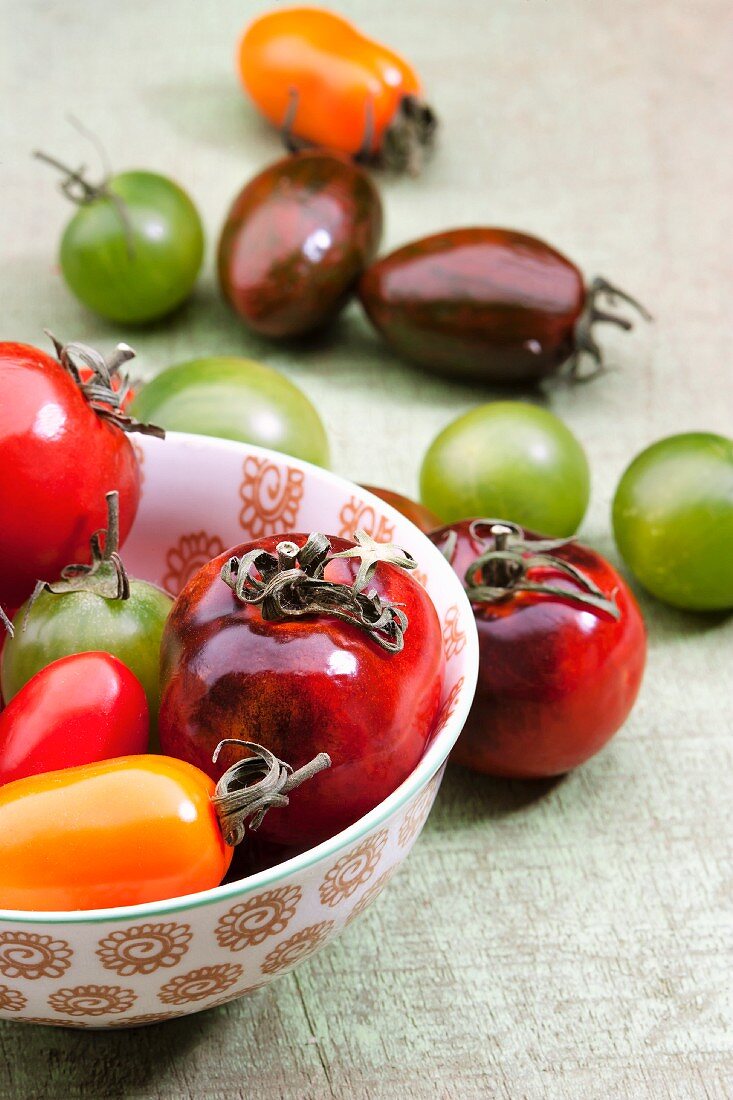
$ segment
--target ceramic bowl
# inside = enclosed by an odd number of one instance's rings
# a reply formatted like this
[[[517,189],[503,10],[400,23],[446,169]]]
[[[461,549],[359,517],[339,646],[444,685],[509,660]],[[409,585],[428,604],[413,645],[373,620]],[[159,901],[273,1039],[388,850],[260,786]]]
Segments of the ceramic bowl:
[[[440,783],[444,763],[464,723],[473,696],[477,673],[478,645],[472,612],[457,576],[429,540],[403,516],[361,488],[322,469],[273,452],[228,441],[171,433],[165,441],[141,438],[136,443],[144,476],[140,512],[123,552],[130,574],[151,580],[175,595],[197,568],[229,546],[255,537],[292,530],[317,530],[349,537],[360,526],[377,539],[402,543],[419,560],[419,577],[435,603],[443,629],[448,676],[436,734],[420,764],[392,795],[350,827],[315,848],[267,870],[202,893],[151,904],[75,913],[35,913],[0,910],[0,1018],[82,1028],[130,1027],[189,1014],[232,1000],[264,985],[318,951],[369,907],[407,856],[425,822]]]

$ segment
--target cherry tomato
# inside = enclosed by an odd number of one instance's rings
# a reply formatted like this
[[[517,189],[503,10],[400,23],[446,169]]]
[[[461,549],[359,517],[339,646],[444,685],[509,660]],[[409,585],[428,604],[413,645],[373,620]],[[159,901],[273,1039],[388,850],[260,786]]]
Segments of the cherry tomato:
[[[43,911],[67,911],[138,904],[184,895],[219,885],[227,870],[234,850],[225,843],[211,799],[215,786],[205,774],[183,761],[152,755],[138,755],[76,767],[19,780],[0,788],[0,908]]]
[[[234,439],[283,452],[326,467],[329,460],[328,438],[317,411],[305,395],[281,373],[255,361],[233,357],[211,357],[183,363],[163,371],[141,389],[132,406],[136,416],[155,421],[167,429]]]
[[[638,694],[645,662],[647,633],[634,597],[615,569],[593,550],[573,542],[548,540],[500,521],[465,520],[434,532],[430,537],[444,552],[464,583],[473,606],[479,638],[479,680],[470,715],[452,755],[458,763],[495,776],[531,778],[554,776],[574,768],[599,751],[625,720]]]
[[[619,551],[638,580],[656,597],[678,608],[702,611],[733,609],[733,439],[710,433],[695,432],[672,436],[654,443],[632,461],[619,483],[613,504],[613,527]]]
[[[239,72],[244,87],[262,114],[276,126],[309,143],[365,157],[379,154],[395,167],[413,166],[421,148],[430,144],[437,123],[433,111],[421,101],[422,87],[416,72],[402,57],[358,31],[351,23],[335,13],[317,8],[288,8],[275,10],[256,19],[246,30],[239,46]]]
[[[214,777],[237,756],[229,748],[215,768],[211,762],[213,746],[224,737],[254,740],[297,767],[319,752],[328,752],[333,766],[307,784],[280,813],[268,815],[259,831],[263,839],[297,847],[320,842],[353,822],[389,795],[414,770],[430,738],[439,706],[444,662],[441,629],[432,601],[422,587],[394,563],[406,561],[393,547],[364,540],[352,558],[332,557],[331,550],[354,550],[352,542],[298,534],[264,538],[229,551],[202,567],[179,595],[165,630],[161,651],[161,695],[160,733],[162,750],[196,764]],[[375,630],[355,622],[355,602],[373,623],[383,614],[387,625]],[[358,561],[374,562],[376,571],[362,592]],[[374,589],[380,606],[365,609],[364,599]],[[328,610],[343,612],[345,603],[353,610],[346,622]],[[230,586],[244,585],[239,596]],[[303,600],[310,611],[303,618]]]
[[[249,182],[237,196],[226,218],[219,243],[218,260],[219,281],[226,300],[250,329],[270,337],[294,337],[316,330],[332,320],[348,301],[361,273],[377,251],[382,231],[382,207],[379,195],[366,171],[340,157],[317,151],[305,151],[274,163]]]
[[[587,287],[577,266],[547,243],[521,232],[493,228],[468,228],[447,231],[409,243],[375,262],[360,280],[359,297],[372,323],[396,353],[437,374],[496,383],[516,383],[541,379],[571,359],[574,373],[579,376],[582,355],[587,354],[595,364],[595,373],[601,369],[603,359],[592,329],[604,321],[629,330],[632,322],[608,309],[620,300],[633,306],[649,320],[649,316],[637,302],[599,277]]]
[[[106,652],[87,652],[59,659],[38,672],[15,696],[0,717],[0,785],[33,775],[122,756],[145,753],[148,743],[148,708],[142,685],[123,663]]]
[[[138,508],[141,478],[135,453],[120,424],[124,424],[118,405],[121,395],[108,388],[108,400],[99,400],[111,365],[113,376],[132,353],[122,344],[109,364],[85,345],[73,344],[59,350],[60,362],[32,346],[0,342],[0,586],[0,604],[16,608],[30,595],[38,578],[57,577],[68,561],[89,562],[90,535],[104,525],[106,491],[117,488],[120,500],[120,543],[124,542]],[[94,367],[94,392],[75,380],[76,363]],[[127,422],[127,430],[143,427]]]
[[[117,553],[117,530],[116,493],[108,495],[108,517],[103,553],[95,545],[92,564],[83,574],[72,566],[72,579],[52,582],[20,608],[15,617],[15,632],[3,648],[0,679],[4,698],[7,704],[35,674],[59,658],[73,654],[100,650],[114,655],[133,672],[144,688],[148,702],[151,727],[155,730],[159,699],[158,665],[160,641],[165,621],[172,605],[172,597],[153,584],[128,577]]]
[[[424,457],[420,478],[422,501],[448,523],[471,515],[499,515],[554,536],[569,536],[575,532],[586,512],[590,490],[590,472],[585,452],[576,438],[561,420],[543,408],[520,402],[496,402],[480,406],[450,423],[434,440]]]
[[[407,497],[393,491],[368,485],[362,486],[376,496],[388,503],[418,527],[423,533],[428,533],[441,525],[441,520],[425,506]]]
[[[65,173],[61,190],[79,206],[65,229],[60,246],[60,263],[64,278],[71,291],[85,306],[109,320],[130,324],[150,322],[169,314],[190,295],[200,270],[204,249],[204,234],[199,214],[189,195],[170,178],[147,171],[130,171],[110,176],[97,185],[90,184],[80,172],[75,172],[42,152],[35,155]]]

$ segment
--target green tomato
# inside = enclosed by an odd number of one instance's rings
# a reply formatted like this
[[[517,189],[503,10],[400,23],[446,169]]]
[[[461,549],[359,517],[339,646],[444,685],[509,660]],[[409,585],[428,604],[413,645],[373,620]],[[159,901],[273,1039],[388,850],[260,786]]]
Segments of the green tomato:
[[[203,260],[204,238],[200,217],[190,197],[172,180],[152,172],[132,171],[111,177],[97,196],[84,201],[65,229],[61,243],[60,264],[67,284],[80,301],[97,313],[113,321],[132,324],[148,322],[168,314],[190,296]]]
[[[509,401],[485,404],[454,420],[432,443],[424,459],[421,472],[421,494],[423,503],[447,523],[467,518],[484,517],[507,519],[547,536],[562,537],[573,535],[580,523],[588,505],[590,480],[588,463],[583,448],[564,423],[551,413],[534,405]]]
[[[130,580],[130,597],[126,600],[110,600],[91,592],[41,593],[31,607],[26,620],[27,602],[14,616],[15,633],[13,638],[7,637],[4,646],[0,676],[3,697],[7,703],[33,675],[58,658],[79,652],[100,651],[111,653],[124,663],[140,680],[148,700],[152,732],[155,727],[159,705],[159,652],[163,628],[173,602],[172,597],[155,586],[141,580]]]
[[[685,433],[662,439],[641,452],[624,472],[614,498],[612,515],[615,538],[622,557],[639,582],[660,600],[683,609],[704,611],[733,609],[733,440],[713,433]]]
[[[168,429],[233,439],[280,451],[325,467],[329,460],[328,440],[322,423],[314,407],[302,392],[281,373],[251,360],[232,357],[215,357],[193,360],[167,369],[142,388],[133,403],[132,412],[136,417]]]

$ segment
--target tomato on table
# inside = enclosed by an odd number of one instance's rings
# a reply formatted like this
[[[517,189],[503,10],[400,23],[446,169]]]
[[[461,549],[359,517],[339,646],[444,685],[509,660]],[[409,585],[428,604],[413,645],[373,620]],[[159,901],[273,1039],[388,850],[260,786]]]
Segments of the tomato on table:
[[[505,777],[532,778],[555,776],[575,768],[599,751],[626,720],[640,688],[646,657],[646,630],[636,600],[616,570],[596,551],[569,540],[547,540],[505,521],[467,520],[439,529],[430,536],[463,580],[474,611],[479,640],[479,674],[477,691],[466,723],[451,758],[479,772]]]
[[[29,776],[121,756],[145,753],[148,743],[148,709],[145,694],[139,681],[123,663],[109,653],[85,652],[61,658],[42,669],[15,695],[0,716],[0,785]]]
[[[694,432],[669,437],[652,444],[634,459],[621,478],[613,503],[613,527],[621,556],[640,583],[660,600],[682,609],[701,611],[721,611],[733,608],[733,439],[712,433]]]

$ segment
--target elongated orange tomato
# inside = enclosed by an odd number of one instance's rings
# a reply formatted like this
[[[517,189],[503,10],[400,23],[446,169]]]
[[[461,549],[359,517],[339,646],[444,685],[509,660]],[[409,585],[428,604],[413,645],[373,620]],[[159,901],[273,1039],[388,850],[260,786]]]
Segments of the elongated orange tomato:
[[[180,896],[219,885],[228,869],[234,850],[226,844],[211,799],[215,785],[201,770],[185,762],[161,756],[140,754],[17,780],[0,788],[0,908],[43,911],[79,910],[143,903]]]
[[[395,52],[367,37],[339,15],[317,8],[280,8],[255,20],[244,33],[239,48],[239,70],[242,83],[260,111],[274,125],[305,142],[350,154],[371,157],[378,155],[396,167],[413,167],[421,146],[428,145],[437,122],[431,109],[421,101],[421,81],[412,66]]]

